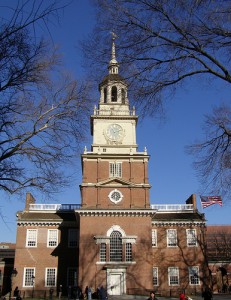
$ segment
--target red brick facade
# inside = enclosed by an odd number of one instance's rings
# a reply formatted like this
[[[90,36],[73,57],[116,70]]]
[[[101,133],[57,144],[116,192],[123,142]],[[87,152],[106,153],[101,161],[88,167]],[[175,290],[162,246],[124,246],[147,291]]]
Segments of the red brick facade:
[[[93,140],[91,151],[84,150],[82,157],[83,180],[80,186],[81,194],[81,205],[37,205],[32,197],[28,193],[25,210],[18,213],[18,225],[15,264],[18,274],[14,284],[27,296],[43,296],[48,294],[51,289],[57,294],[62,284],[62,293],[67,294],[71,289],[72,297],[78,285],[83,289],[87,286],[91,286],[94,291],[101,285],[105,286],[109,295],[134,294],[147,294],[154,289],[164,295],[177,295],[183,290],[189,293],[200,292],[203,284],[207,282],[209,276],[204,253],[204,236],[205,220],[203,214],[198,213],[196,206],[196,200],[194,195],[187,200],[186,204],[167,206],[150,206],[148,172],[148,164],[149,156],[146,149],[142,152],[137,152],[136,135],[137,117],[134,110],[130,110],[127,95],[127,86],[122,78],[118,73],[118,65],[114,56],[109,65],[109,74],[105,77],[100,85],[100,91],[101,95],[98,108],[91,117]]]

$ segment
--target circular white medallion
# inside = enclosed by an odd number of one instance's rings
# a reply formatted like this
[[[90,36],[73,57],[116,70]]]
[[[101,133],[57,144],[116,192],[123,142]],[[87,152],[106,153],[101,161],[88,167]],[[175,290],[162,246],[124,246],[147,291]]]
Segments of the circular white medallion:
[[[123,197],[123,195],[119,190],[115,189],[111,191],[108,196],[110,200],[114,203],[117,203],[121,201]]]

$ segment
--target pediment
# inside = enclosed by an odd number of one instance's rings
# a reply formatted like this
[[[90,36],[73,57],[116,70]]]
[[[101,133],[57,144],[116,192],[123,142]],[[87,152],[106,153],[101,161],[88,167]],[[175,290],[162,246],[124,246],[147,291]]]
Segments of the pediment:
[[[103,181],[97,183],[96,186],[136,186],[135,184],[129,181],[126,181],[120,178],[111,178],[107,179]]]

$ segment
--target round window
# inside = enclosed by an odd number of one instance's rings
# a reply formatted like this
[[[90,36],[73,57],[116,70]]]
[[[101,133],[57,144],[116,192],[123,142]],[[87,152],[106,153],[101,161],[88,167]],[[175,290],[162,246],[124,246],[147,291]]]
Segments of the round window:
[[[116,189],[112,191],[111,191],[108,196],[111,201],[115,203],[117,203],[121,201],[123,197],[122,193],[118,190]]]

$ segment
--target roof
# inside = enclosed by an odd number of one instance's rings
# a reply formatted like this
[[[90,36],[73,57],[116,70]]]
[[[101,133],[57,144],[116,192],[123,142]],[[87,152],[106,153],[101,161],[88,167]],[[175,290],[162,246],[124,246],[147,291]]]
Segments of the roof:
[[[201,222],[205,222],[204,214],[201,214],[196,211],[192,212],[170,212],[172,213],[166,212],[157,212],[152,220],[153,222],[158,221],[168,222],[187,221],[192,221],[196,222],[200,221]]]
[[[123,77],[121,75],[117,74],[109,74],[105,76],[101,82],[99,86],[103,85],[111,81],[123,81],[125,84],[125,81]]]
[[[76,221],[76,217],[74,211],[72,212],[61,212],[55,211],[55,212],[33,211],[25,211],[27,212],[22,212],[18,213],[18,222],[23,221],[36,221],[34,220],[41,221],[47,221],[52,222],[52,221],[56,222],[69,221]]]

